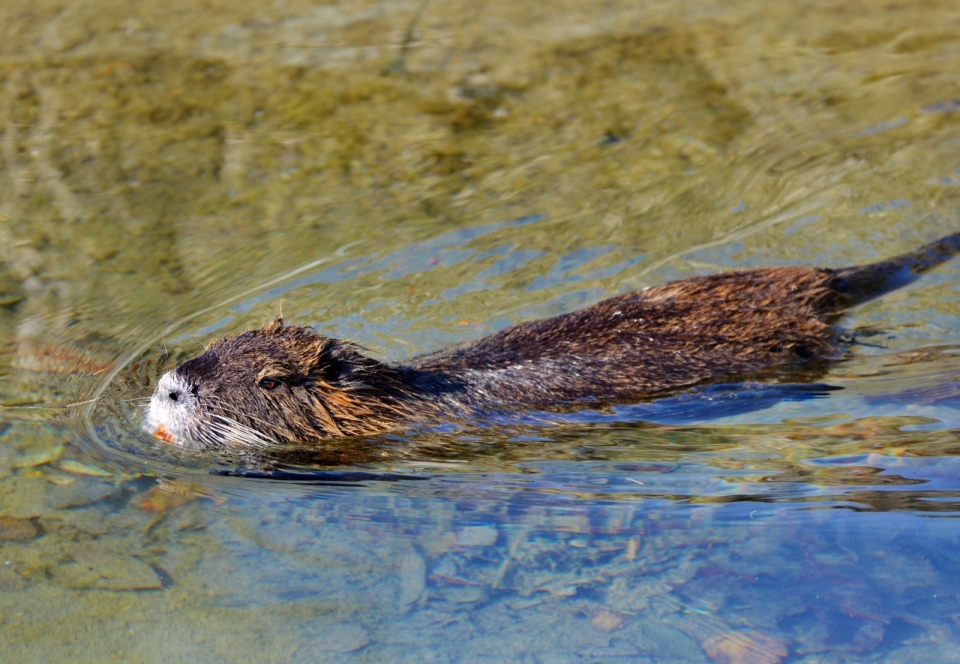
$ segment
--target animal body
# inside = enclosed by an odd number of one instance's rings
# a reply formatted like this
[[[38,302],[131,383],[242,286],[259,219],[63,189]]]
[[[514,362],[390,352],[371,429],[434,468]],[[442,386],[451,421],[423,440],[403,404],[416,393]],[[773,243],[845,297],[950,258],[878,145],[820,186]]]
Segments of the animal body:
[[[837,331],[832,325],[848,308],[902,286],[960,251],[960,232],[901,256],[868,265],[843,268],[777,267],[734,271],[685,279],[608,299],[575,312],[512,326],[478,340],[419,357],[405,364],[386,364],[363,354],[363,349],[347,341],[322,336],[308,327],[285,326],[280,317],[258,329],[214,340],[203,353],[162,376],[149,404],[145,426],[159,438],[181,446],[257,448],[286,443],[318,443],[331,438],[371,435],[487,410],[638,401],[711,381],[725,380],[837,355]]]

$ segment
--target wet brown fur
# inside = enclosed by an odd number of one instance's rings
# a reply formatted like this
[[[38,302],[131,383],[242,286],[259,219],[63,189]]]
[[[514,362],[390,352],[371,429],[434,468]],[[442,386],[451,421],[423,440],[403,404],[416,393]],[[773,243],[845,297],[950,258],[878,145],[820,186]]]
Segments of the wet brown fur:
[[[280,318],[259,329],[214,341],[204,353],[175,369],[197,387],[205,407],[279,442],[307,442],[337,437],[376,434],[445,417],[476,413],[491,408],[549,407],[588,400],[593,404],[639,400],[689,386],[810,360],[829,358],[836,354],[836,331],[831,325],[848,307],[903,285],[960,250],[960,233],[896,258],[865,266],[836,270],[801,267],[783,267],[736,271],[680,280],[646,290],[611,298],[581,310],[548,319],[518,324],[476,341],[417,358],[407,365],[384,364],[361,354],[361,348],[344,341],[323,337],[308,328],[284,325]],[[261,388],[264,377],[278,381],[273,390]]]

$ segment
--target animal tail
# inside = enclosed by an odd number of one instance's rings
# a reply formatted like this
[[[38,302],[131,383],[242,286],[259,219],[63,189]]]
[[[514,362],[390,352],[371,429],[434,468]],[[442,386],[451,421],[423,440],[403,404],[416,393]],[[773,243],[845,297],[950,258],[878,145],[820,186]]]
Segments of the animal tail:
[[[955,233],[922,247],[918,250],[875,263],[838,269],[834,271],[831,286],[840,298],[839,305],[844,308],[864,302],[905,286],[914,281],[922,274],[948,260],[960,252],[960,233]]]

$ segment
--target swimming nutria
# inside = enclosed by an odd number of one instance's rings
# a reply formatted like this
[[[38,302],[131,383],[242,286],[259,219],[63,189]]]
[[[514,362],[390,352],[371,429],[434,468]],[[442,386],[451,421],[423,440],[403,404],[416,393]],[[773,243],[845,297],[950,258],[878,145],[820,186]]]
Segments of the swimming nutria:
[[[835,355],[838,335],[831,324],[849,307],[899,287],[960,251],[960,232],[899,257],[864,266],[835,269],[787,267],[742,270],[686,279],[604,300],[592,306],[549,319],[518,324],[478,340],[413,359],[409,364],[386,364],[360,354],[363,349],[347,341],[324,337],[305,327],[285,326],[280,317],[259,329],[215,340],[203,353],[162,376],[149,405],[146,426],[164,441],[191,447],[261,447],[277,442],[311,442],[336,437],[376,434],[445,417],[474,413],[490,408],[543,407],[586,400],[592,404],[640,400],[699,383]]]

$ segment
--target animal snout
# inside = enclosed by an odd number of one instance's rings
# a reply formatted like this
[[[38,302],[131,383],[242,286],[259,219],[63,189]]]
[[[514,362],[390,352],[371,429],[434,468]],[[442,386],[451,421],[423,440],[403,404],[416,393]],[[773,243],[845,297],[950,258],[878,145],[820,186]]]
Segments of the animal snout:
[[[187,401],[187,388],[177,376],[173,372],[169,372],[161,377],[156,390],[154,398],[173,404],[179,404]]]

